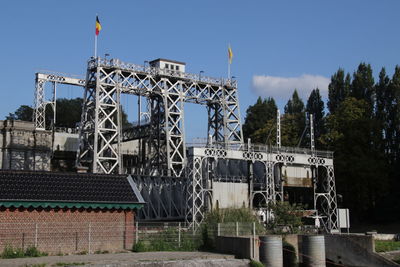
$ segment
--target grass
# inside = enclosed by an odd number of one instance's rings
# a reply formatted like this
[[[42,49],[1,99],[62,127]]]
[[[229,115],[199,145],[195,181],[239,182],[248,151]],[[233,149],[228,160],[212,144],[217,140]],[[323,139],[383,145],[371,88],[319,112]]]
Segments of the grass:
[[[375,248],[376,252],[386,252],[391,251],[400,250],[400,241],[391,241],[379,240],[375,240]]]
[[[45,267],[46,265],[46,263],[41,263],[43,264],[27,264],[23,266],[25,267]]]
[[[179,247],[178,240],[178,230],[171,228],[159,233],[155,234],[148,235],[144,240],[140,240],[132,246],[132,251],[136,252],[159,251],[194,251],[199,249],[202,244],[201,236],[195,236],[190,232],[181,231],[181,241]]]
[[[5,259],[16,258],[35,257],[47,256],[49,254],[42,252],[41,252],[35,247],[29,247],[25,250],[24,250],[20,248],[13,248],[12,246],[8,245],[3,249],[3,251],[1,254],[1,258]]]

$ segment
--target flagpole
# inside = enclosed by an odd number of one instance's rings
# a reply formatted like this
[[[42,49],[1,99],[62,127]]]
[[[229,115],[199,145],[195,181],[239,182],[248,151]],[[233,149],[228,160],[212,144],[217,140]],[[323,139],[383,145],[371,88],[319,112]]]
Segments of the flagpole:
[[[228,79],[229,81],[231,76],[230,73],[231,73],[230,66],[230,61],[228,57]]]
[[[95,39],[94,52],[94,57],[97,58],[97,35],[95,35]]]
[[[97,23],[98,15],[96,12],[96,21],[95,26],[96,30],[95,37],[94,52],[94,56],[96,60],[97,57],[97,37],[98,39],[97,30]]]
[[[230,69],[230,59],[231,61],[230,55],[230,51],[231,47],[230,49],[230,44],[228,44],[228,80],[230,80],[230,75],[231,77],[230,72],[231,72]]]

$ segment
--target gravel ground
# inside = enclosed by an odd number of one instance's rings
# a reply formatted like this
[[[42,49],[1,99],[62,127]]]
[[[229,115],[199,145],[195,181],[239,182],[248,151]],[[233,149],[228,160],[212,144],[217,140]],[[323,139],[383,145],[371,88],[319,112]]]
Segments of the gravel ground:
[[[0,266],[15,267],[36,267],[69,266],[80,266],[84,265],[91,266],[106,266],[110,267],[123,266],[201,266],[246,266],[244,265],[235,265],[234,262],[243,260],[234,260],[234,256],[230,255],[204,252],[146,252],[140,253],[126,252],[128,253],[108,254],[74,255],[60,256],[52,256],[33,258],[4,259],[0,259]],[[197,262],[211,262],[208,264],[192,265],[193,260],[200,260]],[[173,261],[180,262],[183,260],[188,261],[183,265],[179,264],[179,265],[167,263]],[[217,263],[225,262],[220,260],[228,260],[229,265],[223,264],[221,265]],[[165,262],[161,264],[156,264],[157,260]],[[217,265],[211,263],[214,259]]]

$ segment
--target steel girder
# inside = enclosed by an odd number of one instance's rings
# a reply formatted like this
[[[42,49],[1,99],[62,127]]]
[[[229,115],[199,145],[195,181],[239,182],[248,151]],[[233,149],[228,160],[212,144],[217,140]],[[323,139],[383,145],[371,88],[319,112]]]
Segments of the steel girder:
[[[255,151],[224,149],[217,146],[213,148],[193,148],[189,151],[187,177],[188,181],[186,221],[196,228],[200,225],[208,208],[206,197],[208,195],[212,197],[212,183],[207,182],[214,171],[212,161],[231,159],[242,160],[247,161],[250,165],[260,161],[265,167],[264,185],[260,188],[250,188],[250,196],[251,200],[257,195],[262,195],[261,199],[265,200],[267,204],[279,201],[283,201],[283,187],[282,178],[280,174],[281,165],[304,166],[310,167],[314,170],[319,167],[325,168],[326,172],[324,176],[313,175],[314,187],[318,179],[320,185],[319,190],[315,190],[314,197],[314,209],[318,211],[317,215],[321,218],[324,229],[328,232],[338,232],[337,204],[334,171],[331,158],[314,157],[309,153],[279,153],[271,152],[267,149],[263,152],[255,152]],[[212,178],[218,180],[217,176]],[[320,152],[315,151],[316,155]]]
[[[326,231],[333,232],[341,232],[338,224],[337,205],[336,189],[334,173],[334,169],[333,165],[325,165],[321,166],[326,172],[321,176],[318,170],[318,165],[313,165],[312,168],[313,172],[314,188],[314,209],[319,211],[317,215],[321,218],[322,224]],[[316,188],[318,183],[321,185],[319,189]]]
[[[94,68],[89,65],[86,82],[82,116],[80,128],[80,142],[77,160],[78,165],[87,166],[94,173],[121,173],[122,166],[121,164],[120,141],[121,143],[120,94],[119,86],[120,84],[120,70],[116,69],[108,69],[96,67]]]
[[[36,75],[35,95],[34,112],[33,119],[36,130],[37,129],[45,130],[45,109],[46,105],[44,87],[46,81],[38,78],[38,75]]]
[[[125,63],[117,59],[110,59],[92,58],[88,63],[87,81],[60,75],[52,75],[42,74],[44,79],[37,79],[35,98],[35,120],[37,128],[43,128],[45,107],[44,98],[44,82],[48,81],[81,86],[85,86],[85,100],[83,111],[89,114],[82,114],[81,129],[81,144],[77,165],[87,165],[89,161],[93,161],[91,169],[95,172],[111,173],[121,169],[119,157],[120,125],[114,115],[119,112],[119,97],[121,93],[147,97],[149,118],[152,118],[151,125],[150,143],[152,148],[151,168],[158,164],[156,173],[161,173],[165,167],[171,175],[179,177],[183,174],[185,159],[184,118],[183,102],[187,102],[206,105],[208,110],[209,118],[208,133],[216,142],[225,147],[230,145],[243,143],[243,137],[241,127],[239,105],[237,94],[237,82],[229,79],[219,79],[192,74]]]
[[[241,144],[243,140],[239,114],[239,106],[235,81],[219,79],[219,80],[206,77],[201,78],[187,73],[173,72],[150,67],[145,68],[138,65],[123,63],[118,60],[93,59],[88,62],[88,72],[97,69],[101,72],[113,69],[118,77],[108,76],[104,81],[104,86],[113,88],[118,85],[118,89],[120,93],[132,94],[147,97],[150,101],[150,124],[151,131],[149,141],[151,148],[150,157],[148,168],[155,170],[154,175],[161,175],[165,169],[168,175],[179,177],[183,175],[185,161],[184,116],[184,102],[188,102],[206,105],[215,112],[209,112],[209,133],[220,143],[226,145]]]
[[[85,80],[77,78],[69,77],[59,74],[40,73],[36,73],[35,86],[34,109],[33,120],[35,129],[46,129],[45,113],[46,107],[49,103],[52,107],[54,112],[55,117],[55,108],[56,102],[55,96],[56,84],[66,84],[78,86],[85,86]],[[53,99],[50,101],[45,101],[45,85],[49,82],[53,84],[53,93],[52,91]]]

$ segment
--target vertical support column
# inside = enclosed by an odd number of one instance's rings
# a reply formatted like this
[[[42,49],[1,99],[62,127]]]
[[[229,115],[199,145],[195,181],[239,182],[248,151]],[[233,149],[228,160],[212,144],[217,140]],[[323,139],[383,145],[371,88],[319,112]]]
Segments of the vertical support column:
[[[217,146],[223,147],[224,142],[224,138],[223,115],[223,110],[221,106],[217,103],[211,103],[207,105],[208,119],[208,138],[213,140],[208,140],[208,143],[213,143]]]
[[[333,165],[331,166],[327,166],[327,189],[329,196],[329,203],[328,220],[329,218],[328,226],[331,233],[336,232],[340,232],[340,229],[338,224],[337,205],[336,189],[335,182],[334,169]]]
[[[277,139],[276,137],[277,147],[279,151],[281,147],[281,124],[280,111],[281,110],[277,109]]]
[[[149,153],[150,159],[147,165],[147,169],[150,169],[151,171],[150,175],[167,175],[167,173],[163,173],[168,170],[167,147],[167,135],[166,130],[167,130],[165,118],[165,99],[161,96],[157,94],[151,96],[151,131],[149,139],[150,149]]]
[[[38,77],[38,73],[36,73],[35,90],[35,98],[34,109],[33,120],[35,128],[36,129],[44,130],[45,128],[45,109],[46,105],[45,98],[45,80],[41,79]]]
[[[186,217],[186,221],[191,224],[194,229],[198,228],[204,217],[203,209],[204,203],[204,191],[202,175],[202,157],[193,157],[189,164],[190,171],[189,169],[188,184],[187,188],[188,190],[187,206]]]
[[[311,151],[313,158],[315,155],[315,145],[314,128],[313,116],[314,115],[310,114],[310,135]]]
[[[96,112],[96,88],[98,72],[96,67],[93,65],[95,64],[94,60],[90,60],[88,64],[83,102],[82,106],[81,121],[79,127],[79,143],[76,160],[76,167],[87,167],[91,172],[93,167],[94,149],[95,122]]]
[[[89,63],[85,95],[84,112],[82,115],[82,120],[80,130],[81,149],[79,158],[80,166],[86,158],[93,173],[104,173],[108,174],[121,172],[120,145],[121,130],[120,107],[120,70],[101,66],[97,60],[91,60]]]
[[[185,157],[186,152],[184,138],[184,95],[181,81],[174,84],[172,84],[169,80],[165,79],[164,84],[164,89],[163,94],[165,111],[164,109],[165,120],[164,131],[166,135],[166,153],[169,175],[176,177],[180,177],[182,174],[184,169]]]
[[[237,97],[237,88],[235,87],[226,86],[222,88],[223,92],[222,94],[223,98],[224,120],[224,134],[225,140],[224,138],[226,144],[241,144],[244,142],[241,124],[240,117],[239,101]]]
[[[237,88],[229,86],[220,86],[217,92],[213,92],[212,99],[207,107],[208,113],[208,136],[212,137],[217,145],[221,147],[225,147],[231,144],[243,144],[243,136],[240,118],[239,102],[237,96]]]
[[[267,205],[273,203],[275,203],[276,198],[275,193],[274,171],[274,163],[271,161],[269,161],[265,163],[266,171],[266,199]],[[266,219],[268,223],[272,218],[272,215],[269,209],[267,209]]]

